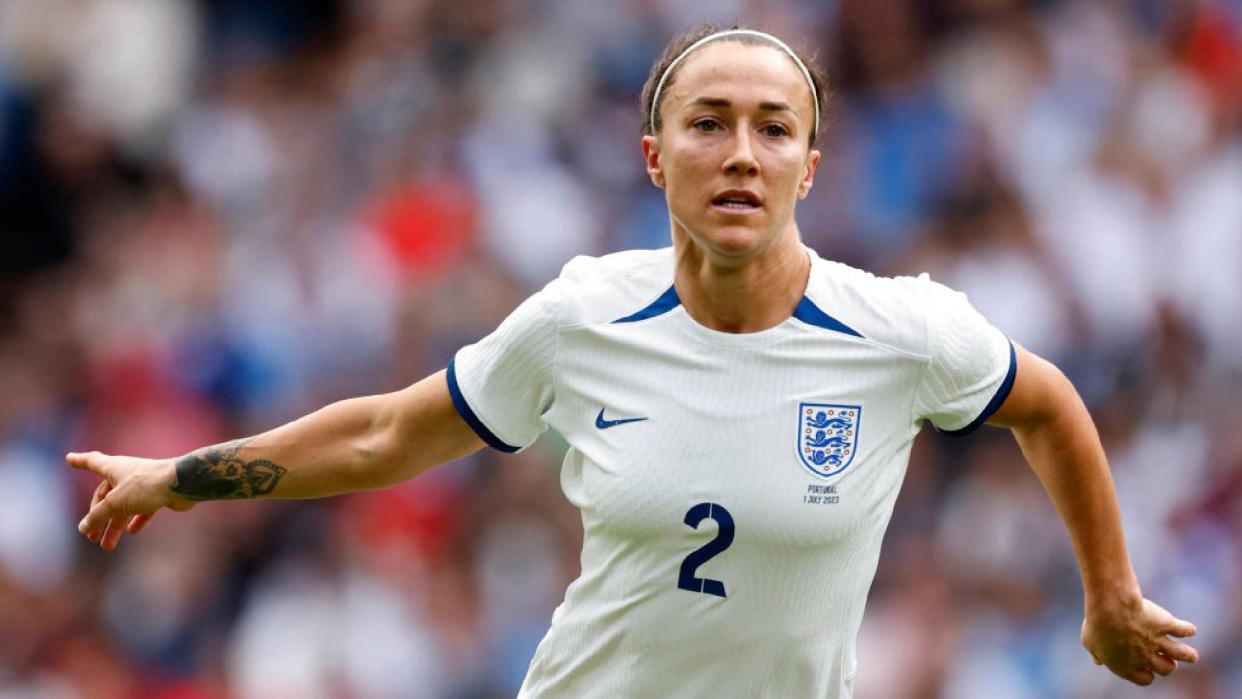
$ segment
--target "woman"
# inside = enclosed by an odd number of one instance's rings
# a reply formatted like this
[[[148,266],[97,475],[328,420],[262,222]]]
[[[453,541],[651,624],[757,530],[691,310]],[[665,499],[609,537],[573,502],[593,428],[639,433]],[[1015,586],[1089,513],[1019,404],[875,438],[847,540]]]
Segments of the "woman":
[[[1077,554],[1086,592],[1082,642],[1095,659],[1129,681],[1145,685],[1198,654],[1176,638],[1194,634],[1194,627],[1143,598],[1128,559],[1111,478],[1093,423],[1073,388],[1056,368],[1010,342],[970,307],[963,296],[922,278],[882,279],[821,258],[801,244],[793,209],[810,188],[821,154],[814,147],[823,101],[823,81],[804,59],[774,37],[749,30],[703,30],[673,40],[645,87],[643,153],[652,183],[666,190],[674,247],[573,260],[558,279],[523,303],[491,336],[460,351],[448,368],[398,393],[346,400],[253,438],[206,448],[172,461],[71,453],[69,463],[105,477],[79,530],[111,550],[125,529],[136,534],[161,506],[183,511],[202,499],[318,496],[390,485],[487,445],[508,452],[526,447],[551,425],[571,443],[561,477],[567,497],[583,511],[582,576],[572,584],[531,664],[521,696],[702,696],[849,697],[854,669],[854,639],[913,440],[925,420],[950,433],[967,433],[985,421],[1010,428],[1067,524]]]

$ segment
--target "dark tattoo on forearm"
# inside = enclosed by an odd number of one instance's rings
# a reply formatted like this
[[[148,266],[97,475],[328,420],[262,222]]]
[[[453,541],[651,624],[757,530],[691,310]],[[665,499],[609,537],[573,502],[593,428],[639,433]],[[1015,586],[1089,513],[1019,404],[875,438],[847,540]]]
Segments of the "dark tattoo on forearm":
[[[177,460],[175,464],[176,481],[170,486],[171,490],[190,500],[247,499],[269,494],[288,470],[270,461],[260,459],[244,461],[238,457],[239,451],[252,439],[248,438],[201,449]]]

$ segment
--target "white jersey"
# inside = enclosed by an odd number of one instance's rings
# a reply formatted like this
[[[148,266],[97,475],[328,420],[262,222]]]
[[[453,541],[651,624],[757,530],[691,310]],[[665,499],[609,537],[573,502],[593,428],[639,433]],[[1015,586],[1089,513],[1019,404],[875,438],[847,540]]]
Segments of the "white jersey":
[[[887,279],[819,258],[812,250],[808,288],[794,315],[776,327],[750,334],[728,334],[703,327],[686,313],[673,286],[672,249],[574,259],[556,280],[523,303],[492,335],[459,351],[448,370],[450,391],[461,415],[487,443],[506,452],[525,448],[550,426],[571,445],[560,474],[565,495],[582,513],[584,536],[580,577],[570,585],[532,661],[519,697],[578,699],[585,697],[850,697],[856,638],[884,532],[906,468],[911,445],[925,419],[946,432],[968,432],[983,422],[1006,398],[1015,373],[1013,349],[1007,338],[972,309],[964,295],[922,278]]]

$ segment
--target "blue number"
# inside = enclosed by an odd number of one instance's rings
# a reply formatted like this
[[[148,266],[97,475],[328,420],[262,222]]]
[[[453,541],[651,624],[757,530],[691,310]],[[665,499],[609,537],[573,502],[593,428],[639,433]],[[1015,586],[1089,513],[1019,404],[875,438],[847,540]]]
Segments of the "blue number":
[[[695,573],[698,567],[728,548],[733,541],[735,532],[734,522],[729,512],[719,504],[709,503],[701,503],[691,508],[685,515],[685,524],[696,529],[704,519],[714,519],[718,525],[718,535],[706,544],[688,555],[681,563],[678,588],[690,591],[726,597],[725,587],[722,581],[696,577]]]

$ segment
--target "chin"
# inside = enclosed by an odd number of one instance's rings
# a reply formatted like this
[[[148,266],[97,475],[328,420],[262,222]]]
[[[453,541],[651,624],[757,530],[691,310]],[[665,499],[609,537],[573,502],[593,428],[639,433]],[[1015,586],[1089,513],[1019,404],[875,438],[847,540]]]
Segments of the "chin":
[[[692,236],[696,242],[722,257],[747,257],[766,248],[775,237],[768,232],[743,225],[718,225],[704,227],[701,234]]]
[[[779,232],[770,230],[756,216],[747,216],[748,220],[710,215],[687,220],[674,215],[674,237],[683,236],[687,241],[707,254],[718,259],[743,261],[768,248],[780,237]]]
[[[761,247],[761,240],[759,236],[750,231],[743,231],[727,230],[709,237],[705,242],[714,250],[719,253],[730,256],[744,256],[755,251]]]

